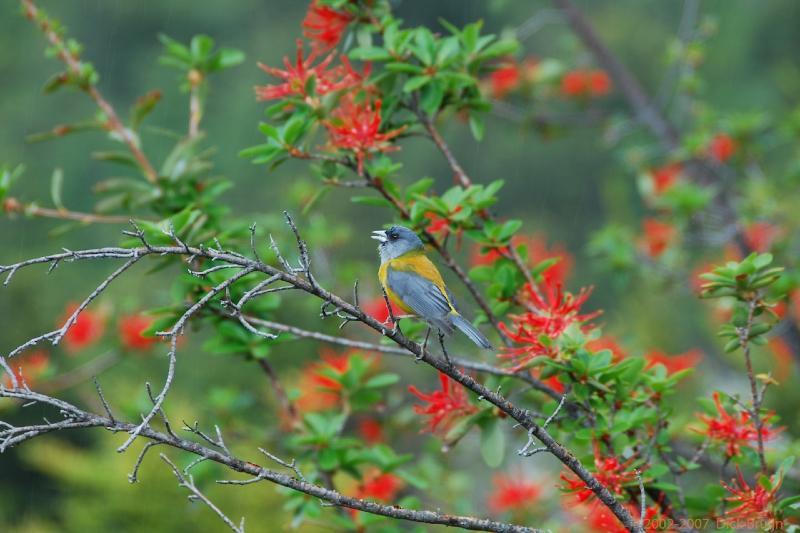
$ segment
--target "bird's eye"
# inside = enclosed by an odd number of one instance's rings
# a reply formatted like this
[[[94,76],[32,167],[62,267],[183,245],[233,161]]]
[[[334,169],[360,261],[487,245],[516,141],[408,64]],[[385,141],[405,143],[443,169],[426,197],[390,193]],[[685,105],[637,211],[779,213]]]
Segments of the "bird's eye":
[[[399,236],[397,233],[393,232],[389,234],[389,239],[392,240],[396,240],[400,237]]]

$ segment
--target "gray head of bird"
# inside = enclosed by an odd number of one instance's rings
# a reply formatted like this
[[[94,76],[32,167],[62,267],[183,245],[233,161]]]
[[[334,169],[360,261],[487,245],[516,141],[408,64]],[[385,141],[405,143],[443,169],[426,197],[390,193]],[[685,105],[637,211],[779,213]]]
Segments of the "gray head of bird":
[[[378,249],[382,263],[394,259],[412,251],[421,250],[425,247],[422,241],[414,231],[402,226],[393,226],[386,230],[381,230],[373,231],[371,237],[379,242]]]

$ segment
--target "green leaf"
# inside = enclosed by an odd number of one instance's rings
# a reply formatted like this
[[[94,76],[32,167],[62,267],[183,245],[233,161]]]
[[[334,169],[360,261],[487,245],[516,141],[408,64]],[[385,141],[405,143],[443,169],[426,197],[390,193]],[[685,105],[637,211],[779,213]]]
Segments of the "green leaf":
[[[50,188],[51,196],[54,206],[58,209],[62,209],[64,208],[62,200],[63,180],[63,172],[61,168],[55,168],[51,177],[51,186]]]
[[[505,452],[505,435],[503,431],[502,426],[495,418],[481,425],[481,443],[480,447],[482,456],[487,465],[491,468],[497,468],[502,464]]]
[[[432,78],[426,75],[420,76],[414,76],[410,78],[404,83],[403,88],[403,92],[412,92],[422,87],[430,82]]]
[[[349,55],[351,59],[366,61],[387,61],[393,59],[389,51],[383,48],[372,46],[370,47],[358,47],[350,51]]]
[[[471,132],[475,140],[480,141],[483,139],[485,130],[485,124],[483,118],[479,116],[475,113],[469,112],[469,124]]]
[[[364,387],[371,388],[376,388],[385,387],[393,384],[399,382],[399,377],[397,374],[389,373],[383,373],[375,376],[369,379],[364,385]]]

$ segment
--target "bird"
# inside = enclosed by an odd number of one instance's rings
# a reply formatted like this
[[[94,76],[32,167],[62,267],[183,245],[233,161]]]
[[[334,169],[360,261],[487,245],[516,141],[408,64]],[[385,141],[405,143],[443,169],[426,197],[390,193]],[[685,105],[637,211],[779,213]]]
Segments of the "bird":
[[[460,330],[474,343],[484,349],[491,349],[492,345],[486,337],[457,311],[454,299],[436,266],[426,255],[423,242],[415,232],[406,227],[395,225],[386,230],[373,230],[371,238],[379,241],[378,250],[381,262],[378,277],[387,297],[403,312],[419,317],[428,324],[429,328],[423,348],[423,354],[431,328],[436,328],[445,357],[449,360],[444,344],[444,336],[453,334],[456,329]]]

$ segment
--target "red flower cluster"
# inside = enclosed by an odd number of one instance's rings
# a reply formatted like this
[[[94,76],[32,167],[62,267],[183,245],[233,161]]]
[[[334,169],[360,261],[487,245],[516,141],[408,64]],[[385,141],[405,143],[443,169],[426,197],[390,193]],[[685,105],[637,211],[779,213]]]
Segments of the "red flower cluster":
[[[776,494],[782,482],[782,477],[777,480],[771,479],[772,488],[768,490],[758,482],[750,488],[737,465],[737,479],[731,479],[731,485],[721,482],[722,486],[730,492],[731,496],[725,498],[726,501],[738,503],[738,505],[726,511],[724,515],[725,519],[734,523],[741,521],[756,520],[773,521],[775,517],[772,507],[776,500]]]
[[[674,163],[661,167],[650,170],[650,175],[653,185],[653,192],[657,195],[662,194],[668,190],[674,185],[681,175],[683,170],[682,165],[678,163]]]
[[[490,73],[488,77],[482,85],[494,98],[501,99],[511,92],[517,89],[525,82],[532,83],[535,78],[538,65],[536,60],[532,58],[528,58],[524,62],[520,63],[511,58],[502,63]]]
[[[283,80],[283,84],[259,86],[255,88],[257,99],[264,101],[294,96],[306,99],[353,87],[360,83],[368,73],[359,74],[354,70],[345,56],[341,56],[341,64],[328,69],[335,56],[334,51],[314,66],[314,62],[321,56],[318,51],[314,50],[305,58],[303,41],[298,39],[295,64],[291,63],[288,57],[284,57],[285,70],[275,68],[259,63],[258,66],[265,72],[270,75]],[[315,81],[315,86],[313,95],[308,93],[309,82],[313,77]]]
[[[636,478],[635,472],[628,469],[635,460],[635,456],[621,463],[617,457],[603,457],[600,452],[598,443],[594,441],[594,462],[595,468],[594,477],[613,494],[623,495],[623,485],[633,482]],[[583,480],[570,474],[562,473],[560,477],[566,484],[561,488],[567,492],[574,494],[579,502],[584,502],[593,498],[594,492],[586,486]]]
[[[386,502],[392,501],[403,486],[402,480],[397,476],[390,473],[381,473],[376,471],[364,476],[364,479],[356,491],[355,497],[362,499],[373,499]]]
[[[715,390],[713,397],[718,415],[714,417],[702,414],[696,415],[707,426],[703,429],[694,431],[705,435],[713,441],[725,444],[726,453],[729,458],[739,454],[742,444],[746,446],[758,439],[758,432],[748,412],[744,411],[739,412],[737,416],[733,416],[727,412],[721,402],[720,393]],[[762,418],[764,423],[761,433],[762,440],[766,441],[774,437],[783,428],[771,429],[765,424],[774,417],[774,413],[769,413]]]
[[[143,315],[130,315],[122,317],[119,321],[119,332],[122,345],[126,348],[134,350],[147,350],[156,342],[157,338],[144,336],[143,333],[152,325],[152,319]]]
[[[524,302],[529,311],[521,315],[510,315],[513,324],[511,328],[505,324],[500,324],[501,329],[513,340],[524,346],[509,349],[499,354],[499,357],[512,358],[516,360],[515,370],[519,370],[535,357],[542,356],[555,356],[554,349],[542,342],[542,335],[555,341],[572,323],[584,323],[599,315],[600,311],[580,315],[580,309],[591,293],[591,288],[584,288],[576,295],[563,292],[561,282],[545,276],[544,282],[540,287],[543,293],[543,299],[528,283],[524,287]]]
[[[346,373],[350,368],[352,357],[366,357],[356,352],[350,352],[343,354],[339,354],[332,350],[323,347],[321,355],[322,361],[311,363],[303,371],[298,386],[302,393],[296,404],[300,412],[309,412],[337,408],[343,403],[343,387],[341,382],[337,379]]]
[[[9,365],[14,373],[20,388],[26,384],[30,387],[34,386],[38,380],[47,369],[49,365],[49,354],[43,350],[34,350],[29,353],[22,355],[19,360],[13,360],[9,361]],[[11,388],[13,384],[11,378],[7,374],[3,374],[4,378],[3,383],[6,388]]]
[[[653,350],[649,352],[644,356],[647,361],[647,369],[651,368],[657,364],[662,364],[666,369],[669,376],[675,373],[686,369],[695,367],[702,358],[703,354],[699,349],[693,349],[684,353],[676,355],[670,355],[658,350]]]
[[[723,163],[729,160],[736,152],[738,148],[736,141],[728,135],[723,133],[717,133],[711,140],[707,149],[709,155],[718,161]]]
[[[490,510],[494,513],[498,514],[507,511],[511,511],[524,508],[533,504],[538,500],[542,492],[541,486],[518,476],[498,475],[493,478],[494,489],[487,502]]]
[[[561,92],[564,96],[571,97],[603,96],[609,93],[612,88],[612,83],[610,78],[606,72],[602,70],[589,70],[578,69],[567,72],[562,78],[561,83]]]
[[[356,155],[358,174],[363,175],[364,159],[372,156],[372,152],[386,152],[399,150],[398,146],[393,146],[390,141],[402,132],[405,128],[400,128],[383,133],[380,132],[381,124],[380,112],[382,103],[380,99],[375,99],[373,104],[368,97],[361,102],[356,102],[352,95],[348,94],[343,97],[339,107],[331,114],[331,120],[324,123],[329,132],[331,145],[337,148],[351,151]]]
[[[348,26],[355,18],[348,13],[334,9],[328,6],[320,5],[318,1],[314,0],[310,5],[302,24],[304,37],[311,41],[313,50],[320,52],[325,52],[337,46]]]
[[[770,250],[774,242],[780,235],[781,231],[779,227],[764,221],[760,221],[749,224],[743,228],[743,238],[749,249],[761,253],[766,252]]]
[[[413,385],[408,387],[409,392],[428,405],[414,405],[414,411],[418,414],[430,417],[424,430],[443,437],[455,423],[461,418],[475,413],[478,409],[470,403],[464,388],[457,386],[451,388],[450,379],[444,374],[440,373],[439,377],[441,385],[441,390],[437,390],[427,394],[421,392]]]
[[[67,350],[71,352],[74,352],[92,345],[99,341],[103,334],[105,326],[105,318],[103,314],[85,308],[77,317],[76,321],[71,325],[64,336],[63,341]],[[66,323],[69,318],[79,306],[73,303],[68,305],[62,318],[58,323],[62,325]]]
[[[676,230],[672,225],[652,218],[647,218],[642,222],[643,230],[643,237],[641,242],[645,251],[651,258],[655,259],[662,255],[667,248],[671,245],[676,235]]]
[[[424,216],[428,221],[427,231],[438,236],[440,238],[446,237],[452,230],[450,217],[462,211],[462,206],[458,205],[446,216],[442,216],[430,211],[424,213]],[[460,230],[458,230],[459,236],[460,239]]]
[[[626,533],[629,531],[610,510],[604,505],[595,504],[588,506],[583,506],[584,511],[587,513],[585,517],[587,524],[591,531],[595,531],[599,533]],[[661,527],[662,524],[666,526],[674,521],[665,519],[658,505],[654,505],[645,508],[644,530],[648,532],[667,531],[677,531],[673,528]],[[637,505],[630,504],[625,506],[636,522],[640,515],[640,507]]]
[[[369,444],[376,444],[385,441],[382,424],[376,419],[371,417],[362,419],[358,424],[358,432],[362,439]]]

